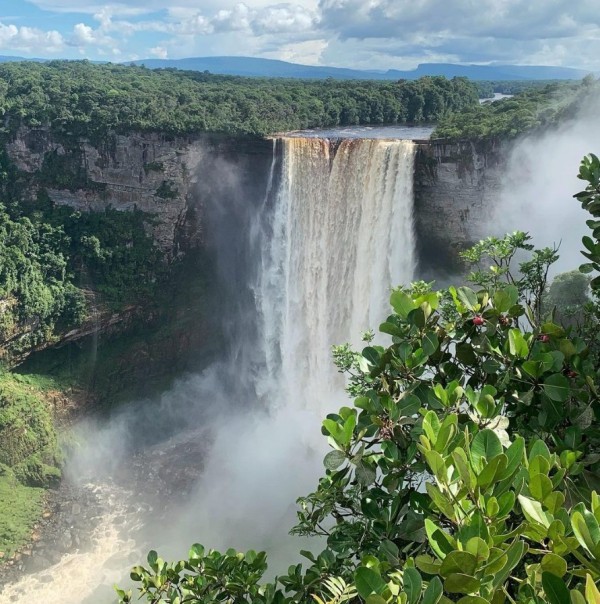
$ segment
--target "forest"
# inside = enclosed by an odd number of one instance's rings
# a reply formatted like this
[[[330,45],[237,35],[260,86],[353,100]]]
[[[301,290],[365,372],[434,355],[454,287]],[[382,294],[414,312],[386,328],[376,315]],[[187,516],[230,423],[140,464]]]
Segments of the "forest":
[[[4,116],[4,126],[9,132],[21,124],[32,127],[48,126],[57,132],[89,137],[100,136],[108,131],[158,131],[168,134],[186,134],[203,131],[259,135],[311,127],[366,124],[429,123],[436,121],[448,113],[476,106],[478,97],[476,87],[464,78],[427,77],[414,81],[386,82],[325,80],[321,81],[249,78],[170,70],[153,70],[135,66],[53,61],[46,63],[10,63],[0,65],[0,111]]]
[[[598,81],[591,76],[577,82],[556,82],[540,87],[529,87],[517,93],[514,97],[490,103],[486,103],[444,116],[438,123],[433,137],[454,140],[481,140],[486,139],[509,140],[528,132],[541,131],[573,118],[586,105],[593,101],[600,87]]]

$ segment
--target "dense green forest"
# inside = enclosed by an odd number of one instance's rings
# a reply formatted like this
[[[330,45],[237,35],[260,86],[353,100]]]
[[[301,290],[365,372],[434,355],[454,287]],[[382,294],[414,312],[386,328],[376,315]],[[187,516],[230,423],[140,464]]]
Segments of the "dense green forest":
[[[0,298],[2,305],[0,317],[0,340],[10,358],[56,338],[61,333],[82,323],[90,311],[90,304],[84,292],[93,297],[100,294],[95,303],[102,309],[114,309],[151,299],[168,272],[151,238],[144,230],[145,216],[140,212],[119,212],[110,208],[103,212],[79,212],[67,207],[55,207],[48,199],[31,207],[26,204],[15,203],[0,207]]]
[[[479,140],[488,138],[511,139],[522,133],[534,130],[547,128],[574,117],[585,104],[599,92],[600,84],[589,75],[580,82],[556,82],[540,88],[533,88],[521,92],[515,97],[494,102],[482,104],[446,115],[440,120],[433,136],[434,138]]]
[[[54,61],[47,63],[13,63],[0,65],[0,108],[5,117],[4,126],[10,130],[22,123],[29,126],[49,126],[56,131],[90,137],[109,131],[151,130],[174,134],[206,131],[261,135],[282,131],[312,127],[363,124],[387,124],[436,121],[451,111],[460,111],[476,105],[478,96],[475,86],[464,78],[426,77],[416,81],[386,82],[325,80],[317,81],[233,77],[172,70],[150,70],[143,67]]]

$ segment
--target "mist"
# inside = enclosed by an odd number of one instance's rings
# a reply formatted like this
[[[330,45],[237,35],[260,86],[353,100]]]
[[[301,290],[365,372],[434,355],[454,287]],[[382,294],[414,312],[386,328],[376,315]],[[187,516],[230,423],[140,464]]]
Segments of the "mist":
[[[596,94],[582,109],[576,119],[538,136],[525,137],[516,142],[509,155],[505,177],[496,206],[492,210],[489,222],[480,236],[499,235],[517,230],[526,231],[532,236],[534,244],[537,248],[559,246],[559,259],[550,271],[552,275],[578,268],[585,260],[579,252],[582,248],[581,239],[588,229],[585,223],[589,216],[572,196],[584,188],[585,183],[577,178],[580,162],[585,154],[600,152],[600,98]]]

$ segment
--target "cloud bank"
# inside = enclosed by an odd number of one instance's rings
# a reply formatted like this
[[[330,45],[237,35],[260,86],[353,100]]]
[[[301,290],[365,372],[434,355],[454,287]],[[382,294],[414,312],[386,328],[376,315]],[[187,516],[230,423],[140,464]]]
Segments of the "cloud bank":
[[[314,64],[324,64],[361,68],[413,68],[420,62],[461,62],[562,65],[600,71],[600,23],[596,3],[589,0],[573,3],[557,0],[530,2],[523,0],[483,0],[475,4],[469,0],[369,0],[296,0],[292,2],[274,2],[270,0],[203,0],[176,0],[168,4],[154,0],[123,0],[116,2],[65,0],[32,0],[20,4],[17,17],[0,17],[0,52],[45,56],[87,57],[95,60],[118,55],[125,60],[153,56],[174,58],[209,55],[246,55],[285,59]],[[59,25],[47,29],[49,20]]]

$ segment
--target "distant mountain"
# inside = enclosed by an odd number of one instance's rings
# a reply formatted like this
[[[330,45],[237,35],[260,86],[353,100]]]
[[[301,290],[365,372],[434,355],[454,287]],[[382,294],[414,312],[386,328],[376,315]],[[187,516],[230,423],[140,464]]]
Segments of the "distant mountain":
[[[421,63],[415,70],[360,70],[356,69],[305,65],[276,60],[249,57],[227,56],[175,59],[145,59],[132,62],[152,69],[163,68],[172,68],[181,70],[202,71],[218,74],[258,77],[273,77],[323,79],[331,77],[337,79],[364,79],[385,80],[416,79],[421,77],[438,75],[450,78],[463,76],[473,80],[526,80],[581,79],[589,73],[583,70],[563,67],[507,65],[465,65],[438,63]],[[0,63],[22,61],[44,62],[49,59],[0,56]]]
[[[590,73],[583,70],[562,67],[505,65],[465,65],[430,63],[420,64],[416,69],[406,71],[394,70],[382,71],[349,69],[332,67],[303,65],[276,60],[246,57],[224,56],[177,59],[147,59],[134,62],[139,65],[144,65],[149,68],[171,68],[196,71],[208,71],[215,74],[268,77],[308,78],[321,79],[331,77],[337,79],[372,79],[383,80],[414,79],[424,76],[440,75],[448,77],[463,76],[475,80],[539,80],[562,79],[579,79]]]
[[[8,56],[0,55],[0,63],[11,62],[19,62],[23,61],[36,62],[45,62],[49,59],[32,58],[28,58],[16,56]]]

